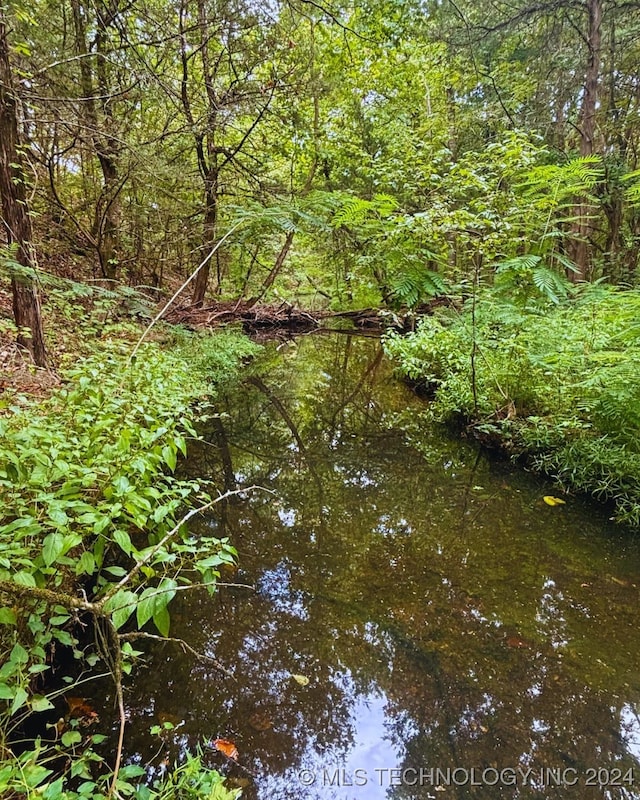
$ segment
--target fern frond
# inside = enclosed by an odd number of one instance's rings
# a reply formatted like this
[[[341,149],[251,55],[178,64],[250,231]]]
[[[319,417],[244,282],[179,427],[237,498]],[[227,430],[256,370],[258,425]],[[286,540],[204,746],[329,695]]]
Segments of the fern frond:
[[[570,290],[570,285],[568,281],[558,273],[545,267],[537,267],[532,274],[532,281],[541,294],[555,304],[559,304],[561,298],[566,298]]]
[[[445,294],[450,290],[447,283],[441,275],[431,270],[414,267],[403,272],[392,281],[393,295],[398,304],[413,308],[425,299]]]
[[[499,263],[497,264],[496,273],[499,274],[510,271],[517,272],[526,272],[535,268],[541,262],[541,256],[534,254],[526,254],[528,255],[518,256]]]
[[[372,202],[358,197],[352,196],[344,199],[341,207],[334,213],[332,221],[334,227],[339,227],[362,224],[372,209],[373,205]]]
[[[575,262],[563,254],[558,252],[554,252],[551,257],[551,258],[563,267],[576,275],[579,271],[579,269]]]

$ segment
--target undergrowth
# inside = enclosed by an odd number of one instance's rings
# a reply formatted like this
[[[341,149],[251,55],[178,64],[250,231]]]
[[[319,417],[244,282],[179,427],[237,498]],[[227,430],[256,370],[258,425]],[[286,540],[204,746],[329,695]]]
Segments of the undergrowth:
[[[233,559],[235,552],[228,541],[206,537],[194,540],[179,520],[184,508],[205,504],[217,489],[174,476],[178,459],[185,454],[198,417],[208,413],[208,399],[220,382],[229,379],[255,348],[246,338],[231,334],[204,336],[174,331],[171,343],[145,343],[132,364],[127,361],[131,346],[126,337],[105,339],[91,356],[62,370],[62,386],[38,405],[14,396],[0,418],[0,667],[0,793],[1,797],[100,798],[117,794],[139,798],[202,797],[225,799],[234,797],[195,755],[161,786],[149,787],[139,780],[144,771],[136,765],[123,766],[113,787],[109,785],[112,776],[93,748],[102,740],[81,728],[77,719],[65,717],[53,743],[39,740],[20,757],[10,748],[27,716],[58,709],[63,690],[46,694],[46,679],[52,670],[55,648],[67,647],[79,664],[89,669],[102,659],[108,669],[129,672],[137,654],[128,642],[118,647],[120,661],[114,666],[104,648],[81,648],[77,634],[83,607],[76,588],[83,585],[93,598],[106,600],[101,612],[114,633],[129,623],[137,629],[152,623],[162,636],[169,635],[169,605],[178,588],[197,582],[214,591],[219,566]],[[74,679],[69,675],[61,681],[72,687]]]
[[[384,346],[407,376],[428,385],[434,393],[431,413],[442,422],[464,417],[482,439],[497,441],[515,456],[527,456],[534,467],[555,478],[565,490],[584,492],[614,503],[617,520],[640,526],[640,293],[590,285],[545,302],[542,297],[519,303],[496,289],[485,290],[458,312],[446,308],[423,320],[418,332],[410,336],[389,335]]]

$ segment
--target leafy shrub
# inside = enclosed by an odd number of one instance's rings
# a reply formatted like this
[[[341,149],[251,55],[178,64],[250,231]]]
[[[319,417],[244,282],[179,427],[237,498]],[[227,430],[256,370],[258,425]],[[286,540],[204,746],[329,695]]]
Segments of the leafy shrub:
[[[101,351],[65,371],[63,387],[38,407],[15,404],[0,420],[0,673],[0,752],[9,753],[4,743],[29,713],[54,709],[54,704],[38,690],[43,673],[51,671],[51,654],[56,644],[70,647],[75,657],[93,665],[99,655],[82,653],[72,627],[76,610],[83,607],[75,591],[79,581],[90,587],[116,631],[133,618],[139,628],[151,621],[162,635],[169,634],[169,604],[180,584],[189,585],[186,566],[213,592],[220,565],[233,560],[235,552],[226,539],[191,537],[178,520],[182,508],[209,500],[205,486],[174,476],[179,457],[186,455],[188,438],[198,436],[193,424],[207,412],[206,400],[215,385],[235,374],[243,358],[255,352],[255,346],[237,335],[199,336],[182,331],[169,348],[152,342],[143,346],[133,364],[128,363],[125,342],[104,342]],[[34,751],[0,765],[0,793],[3,797],[33,789],[42,797],[104,796],[88,789],[86,794],[62,793],[64,775],[47,784],[52,771],[43,764],[54,756],[37,742]],[[91,776],[86,763],[97,758],[91,748],[96,743],[91,736],[82,745],[88,749],[71,761],[70,777]],[[136,654],[128,642],[122,646],[120,671],[128,671]],[[117,582],[134,573],[135,577],[122,586]],[[77,741],[63,741],[59,744],[66,750]],[[130,776],[124,768],[120,776],[125,785]]]
[[[436,396],[430,412],[436,418],[447,421],[460,414],[473,422],[478,430],[496,432],[515,454],[529,454],[535,466],[558,478],[568,489],[590,492],[602,499],[615,500],[617,518],[638,525],[640,521],[640,329],[640,292],[616,291],[597,285],[580,288],[569,299],[539,297],[524,303],[510,301],[499,288],[481,292],[472,311],[470,302],[460,314],[448,310],[424,321],[416,334],[403,337],[393,333],[385,339],[387,352],[397,360],[402,371],[413,379],[424,379],[432,385]]]

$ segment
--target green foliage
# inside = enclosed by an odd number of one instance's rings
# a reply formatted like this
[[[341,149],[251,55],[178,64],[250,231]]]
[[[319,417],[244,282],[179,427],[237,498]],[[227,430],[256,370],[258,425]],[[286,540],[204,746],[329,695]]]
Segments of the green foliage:
[[[0,768],[0,794],[3,798],[36,797],[48,800],[101,800],[113,796],[110,792],[110,774],[106,764],[93,748],[101,743],[105,737],[100,735],[86,736],[75,730],[64,735],[60,743],[52,745],[37,739],[32,750],[6,760]],[[120,772],[116,787],[119,796],[133,800],[237,800],[241,793],[239,789],[226,789],[222,775],[204,764],[201,754],[186,753],[184,762],[170,770],[162,777],[148,783],[145,768],[135,764],[124,765]],[[72,782],[62,777],[55,778],[52,766],[56,760],[68,759],[70,750],[82,744],[82,752],[75,755],[69,771]]]
[[[199,484],[174,478],[178,457],[186,454],[187,437],[196,435],[192,402],[208,393],[211,385],[234,373],[241,357],[251,353],[254,348],[230,333],[213,338],[184,335],[181,348],[163,352],[156,344],[145,345],[132,366],[126,367],[126,354],[121,343],[107,343],[101,352],[65,372],[65,385],[36,411],[31,407],[12,406],[11,415],[0,420],[0,489],[3,498],[2,553],[0,560],[0,578],[43,588],[64,588],[72,575],[95,577],[100,585],[109,581],[105,557],[139,558],[142,545],[153,544],[175,525],[177,512],[189,498],[203,497]],[[144,531],[142,542],[135,531]]]
[[[523,306],[551,302],[557,305],[569,296],[572,286],[568,280],[561,274],[541,264],[542,256],[532,253],[525,256],[517,256],[506,261],[499,263],[496,268],[495,288],[503,297]]]
[[[203,762],[202,753],[190,755],[186,762],[167,775],[164,779],[155,783],[149,794],[141,793],[137,795],[136,800],[189,800],[235,800],[241,795],[241,791],[227,789],[224,785],[222,776],[216,771],[206,767]]]
[[[361,225],[370,219],[385,219],[398,209],[398,205],[395,199],[388,195],[381,194],[377,195],[371,200],[345,194],[340,197],[340,207],[335,211],[332,221],[333,226],[337,228]]]
[[[52,701],[37,691],[39,677],[50,670],[52,649],[58,644],[70,648],[75,658],[93,664],[100,654],[81,652],[74,630],[74,609],[68,600],[79,580],[94,586],[95,599],[108,598],[103,610],[117,631],[134,620],[139,628],[152,623],[162,636],[169,635],[169,605],[179,588],[190,585],[192,573],[213,593],[221,565],[234,561],[236,552],[227,539],[192,536],[177,524],[183,508],[208,501],[207,487],[175,476],[178,459],[186,454],[188,437],[196,437],[195,420],[208,413],[204,401],[214,386],[233,376],[243,359],[255,352],[256,347],[238,335],[199,336],[179,331],[171,348],[146,343],[131,366],[127,366],[127,345],[116,341],[103,343],[101,351],[64,372],[64,385],[38,407],[14,404],[0,420],[0,495],[3,503],[0,530],[0,578],[7,593],[0,593],[0,737],[5,738],[28,714],[53,708]],[[26,780],[45,797],[76,797],[76,793],[57,794],[58,778],[45,789],[40,785],[50,776],[37,752],[30,760],[20,759],[0,769],[0,784],[18,791],[16,781]],[[128,672],[137,653],[124,645],[122,670]],[[144,564],[134,578],[118,589],[115,585],[137,564]],[[77,777],[84,761],[74,760],[69,777]]]
[[[616,292],[599,284],[579,291],[573,300],[548,295],[547,286],[541,287],[539,300],[526,306],[506,302],[499,292],[483,292],[477,299],[474,322],[469,308],[458,314],[447,312],[424,320],[417,334],[406,337],[391,334],[384,345],[408,376],[431,383],[435,396],[431,414],[444,421],[460,415],[473,421],[483,435],[497,436],[516,455],[527,454],[537,467],[554,476],[566,487],[615,501],[617,519],[640,526],[640,328],[637,323],[640,308],[640,293]],[[538,261],[529,258],[527,268],[534,270]]]
[[[433,271],[417,265],[411,265],[413,268],[392,278],[391,283],[393,291],[393,295],[399,306],[406,306],[414,309],[423,299],[447,293],[448,285],[441,275]]]

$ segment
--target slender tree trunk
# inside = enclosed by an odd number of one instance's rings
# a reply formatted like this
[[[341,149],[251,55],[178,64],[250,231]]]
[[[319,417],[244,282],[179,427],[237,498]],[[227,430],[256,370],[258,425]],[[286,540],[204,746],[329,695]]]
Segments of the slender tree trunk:
[[[260,300],[262,299],[275,280],[283,266],[292,245],[295,231],[291,229],[287,234],[283,245],[276,259],[273,267],[264,281],[257,297],[252,300],[249,307],[251,307]]]
[[[118,253],[120,218],[120,194],[122,183],[120,178],[117,157],[120,145],[111,134],[116,128],[112,103],[109,98],[111,92],[107,70],[109,53],[108,36],[109,21],[108,12],[98,6],[98,30],[96,38],[97,61],[96,68],[98,94],[101,99],[101,113],[104,124],[104,132],[96,140],[96,152],[100,163],[103,176],[103,190],[101,199],[98,205],[99,219],[100,262],[103,273],[107,278],[116,279],[118,272]]]
[[[98,160],[102,174],[102,190],[96,206],[92,232],[102,273],[107,278],[116,279],[118,270],[117,257],[120,208],[119,196],[122,186],[117,163],[118,141],[108,132],[116,129],[111,105],[108,98],[110,92],[107,72],[108,54],[107,36],[109,21],[105,11],[97,11],[96,53],[97,92],[94,91],[94,76],[89,58],[89,48],[87,42],[87,10],[80,0],[72,0],[76,52],[79,58],[82,91],[85,98],[81,112],[89,141]],[[94,97],[98,94],[102,108],[100,118]]]
[[[206,178],[205,201],[204,240],[205,248],[210,251],[214,247],[217,234],[218,202],[218,196],[219,190],[217,169],[210,170]],[[199,307],[203,305],[208,285],[210,273],[210,260],[198,273],[194,281],[194,288],[192,302],[194,306]]]
[[[603,0],[587,0],[588,24],[587,38],[588,46],[588,57],[583,98],[580,113],[580,155],[585,156],[592,155],[595,151],[594,139],[595,139],[600,68],[601,60]],[[588,239],[593,229],[591,217],[594,213],[594,209],[583,201],[577,204],[575,208],[576,223],[574,228],[575,242],[573,259],[578,269],[578,273],[571,273],[570,278],[575,281],[585,280],[589,277],[591,270],[591,259]]]
[[[29,273],[36,265],[32,244],[32,230],[27,201],[22,156],[19,145],[17,111],[15,97],[13,93],[8,41],[3,11],[0,5],[0,194],[4,218],[8,231],[8,242],[18,244],[16,260],[25,268],[24,274],[13,274],[11,281],[14,317],[18,332],[18,343],[28,349],[37,365],[46,368],[46,355],[38,291],[33,279]]]
[[[581,111],[581,156],[591,155],[594,151],[594,139],[595,135],[601,55],[602,25],[602,0],[588,0],[588,37],[589,55],[586,75],[584,96]]]
[[[214,73],[209,54],[210,37],[205,0],[197,0],[197,11],[200,40],[200,56],[208,108],[206,129],[201,135],[196,137],[199,167],[204,181],[205,192],[204,247],[211,250],[214,246],[217,234],[219,182],[218,153],[216,145],[217,121],[219,102],[214,85]],[[210,273],[210,261],[199,271],[194,282],[192,301],[194,306],[199,307],[203,305],[208,285]],[[186,61],[183,54],[183,92],[186,92]],[[183,93],[183,103],[188,118],[191,117],[191,111]]]
[[[446,89],[446,112],[448,131],[448,147],[451,153],[451,158],[454,163],[457,159],[458,149],[456,115],[456,107],[455,92],[453,87],[449,86]]]

